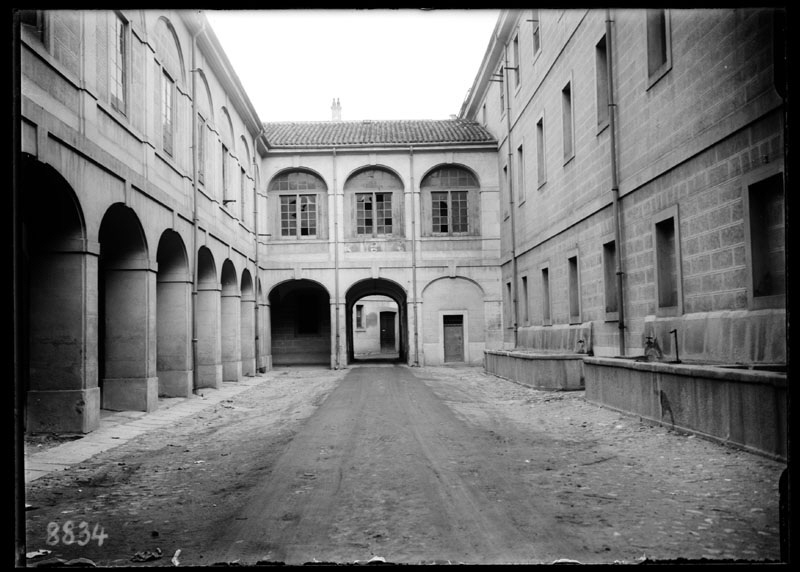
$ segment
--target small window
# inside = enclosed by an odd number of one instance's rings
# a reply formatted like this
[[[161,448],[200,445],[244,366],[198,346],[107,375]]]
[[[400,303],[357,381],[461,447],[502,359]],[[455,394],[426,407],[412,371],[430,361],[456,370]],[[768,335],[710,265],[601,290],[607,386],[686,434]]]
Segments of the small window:
[[[161,108],[162,130],[162,142],[164,152],[172,157],[174,150],[174,92],[175,86],[174,82],[165,70],[162,74],[162,95]]]
[[[604,36],[596,46],[595,54],[596,74],[596,84],[597,124],[599,128],[605,127],[609,121],[608,74],[607,63],[606,38]]]
[[[647,58],[649,85],[653,84],[671,68],[671,36],[669,12],[665,9],[646,9],[647,41]]]
[[[570,323],[581,323],[580,300],[580,286],[579,279],[578,256],[573,256],[568,258],[568,277],[569,299],[569,313]]]
[[[246,216],[248,204],[247,197],[248,199],[247,186],[247,178],[245,170],[241,168],[240,177],[240,220],[244,222]]]
[[[550,291],[549,268],[546,267],[541,269],[542,285],[542,325],[551,325]]]
[[[545,158],[545,147],[544,128],[543,117],[537,121],[536,126],[537,148],[537,183],[540,188],[546,181]]]
[[[562,113],[563,135],[563,156],[565,163],[574,156],[573,129],[573,121],[572,98],[571,81],[562,90]]]
[[[778,173],[748,186],[747,191],[747,202],[749,246],[751,294],[751,303],[755,308],[778,307],[785,305],[785,219],[783,173]]]
[[[364,307],[363,304],[357,304],[356,307],[356,328],[360,329],[364,329],[363,314]]]
[[[528,287],[528,283],[527,276],[522,276],[522,297],[523,321],[525,325],[529,324],[530,317],[529,314]]]
[[[110,74],[110,102],[113,108],[123,114],[127,114],[127,96],[126,98],[128,77],[127,70],[127,55],[128,51],[127,34],[127,24],[117,13],[113,17],[112,44],[110,52],[111,57]]]
[[[533,56],[534,58],[540,53],[541,47],[540,16],[538,10],[533,10],[532,17],[532,38]]]
[[[681,296],[680,245],[677,221],[677,208],[673,207],[654,219],[655,266],[657,298],[657,315],[677,315],[681,313]]]
[[[300,194],[296,195],[280,195],[281,209],[281,236],[288,237],[315,237],[317,233],[317,196],[313,194]]]
[[[507,328],[511,328],[516,321],[516,317],[514,315],[514,308],[512,292],[512,286],[511,282],[506,282],[506,297],[507,303],[505,304],[506,310],[506,314],[509,326]]]
[[[525,177],[525,166],[523,145],[520,145],[517,149],[517,184],[519,203],[521,204],[526,200]]]
[[[520,85],[520,74],[519,43],[519,39],[518,35],[513,38],[512,44],[512,53],[513,61],[512,66],[516,69],[513,69],[515,81],[514,85],[517,87]]]
[[[485,102],[482,106],[482,123],[485,127],[487,124],[487,114],[486,105]]]
[[[616,273],[617,257],[615,241],[608,241],[603,246],[603,261],[604,283],[605,311],[607,320],[614,320],[618,319],[618,300],[617,285],[618,283]]]
[[[205,155],[206,137],[206,123],[202,116],[198,114],[197,119],[197,176],[199,184],[204,185],[205,183],[205,163],[206,159]]]
[[[226,202],[229,200],[228,193],[228,169],[229,153],[228,149],[225,144],[221,144],[221,165],[222,191],[223,201]]]
[[[501,117],[505,112],[505,79],[504,68],[502,64],[497,72],[497,76],[499,76],[500,100],[500,105]]]

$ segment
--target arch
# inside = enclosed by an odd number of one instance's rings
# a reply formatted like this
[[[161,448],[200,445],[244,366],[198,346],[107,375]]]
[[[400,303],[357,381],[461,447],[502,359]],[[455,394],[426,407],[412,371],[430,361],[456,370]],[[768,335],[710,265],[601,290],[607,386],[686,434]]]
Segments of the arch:
[[[229,113],[224,104],[221,108],[223,118],[222,119],[222,125],[220,127],[220,134],[222,141],[228,148],[230,152],[234,152],[234,141],[235,143],[233,124]]]
[[[276,229],[275,237],[284,239],[327,238],[327,202],[326,197],[328,186],[318,173],[308,168],[291,168],[281,170],[272,177],[267,188],[268,192],[275,200],[275,208],[269,209],[267,216],[271,217],[270,227]]]
[[[99,339],[98,350],[101,397],[105,409],[150,411],[157,408],[156,347],[150,333],[156,325],[156,301],[151,293],[156,287],[155,276],[149,260],[146,239],[139,219],[132,209],[121,203],[115,203],[109,207],[102,219],[99,231],[100,253],[98,279],[98,297]]]
[[[482,360],[486,340],[485,295],[483,288],[473,280],[462,276],[436,278],[430,282],[423,288],[421,297],[424,309],[422,317],[422,345],[427,366],[450,362],[462,362],[476,364]]]
[[[198,91],[197,111],[208,121],[213,125],[214,119],[214,113],[213,100],[206,76],[202,69],[198,69],[197,73],[201,83],[201,87]]]
[[[355,354],[353,324],[353,317],[354,307],[357,301],[367,296],[374,295],[388,296],[397,304],[398,316],[398,361],[405,362],[408,358],[408,329],[407,306],[407,294],[404,288],[396,282],[383,278],[369,278],[354,283],[347,290],[345,297],[346,342],[348,363],[355,361]]]
[[[245,268],[242,272],[241,284],[240,288],[241,294],[243,299],[255,300],[255,296],[254,292],[253,281],[249,270]]]
[[[332,355],[330,296],[327,289],[318,282],[307,279],[285,280],[273,286],[269,294],[269,304],[271,316],[270,333],[272,363],[276,365],[311,364],[330,364]]]
[[[326,182],[320,173],[313,169],[305,167],[291,167],[280,170],[273,175],[267,187],[267,191],[296,190],[307,190],[310,188],[327,192],[328,186]],[[318,181],[319,186],[315,186]],[[308,186],[313,183],[313,187]]]
[[[172,24],[167,17],[162,16],[158,20],[156,26],[156,43],[159,54],[162,60],[162,64],[169,74],[173,77],[180,83],[185,83],[185,70],[183,54],[178,36]]]
[[[97,385],[96,340],[96,287],[97,250],[87,242],[84,215],[75,191],[57,170],[27,153],[22,153],[17,178],[21,235],[19,258],[20,302],[19,329],[21,388],[25,393],[24,421],[27,432],[86,433],[99,427],[100,411],[100,391]],[[79,401],[83,407],[74,407]]]
[[[241,345],[241,296],[237,274],[234,264],[230,259],[226,259],[223,264],[221,275],[221,334],[222,340],[221,349],[223,381],[239,381],[242,374]]]
[[[345,178],[345,187],[347,187],[348,182],[363,174],[368,171],[380,171],[394,176],[399,182],[401,190],[405,188],[405,182],[399,172],[393,168],[383,164],[376,164],[374,165],[363,165],[355,168],[350,171]]]
[[[213,254],[209,248],[205,246],[201,246],[198,250],[198,268],[197,272],[198,278],[198,283],[203,284],[208,284],[217,285],[217,280],[216,265],[214,259]]]
[[[420,179],[420,187],[424,186],[426,182],[426,178],[430,175],[434,174],[436,171],[440,171],[444,169],[453,168],[465,171],[474,178],[474,185],[467,185],[470,186],[474,186],[481,187],[480,178],[475,170],[467,165],[459,163],[440,163],[433,166],[426,170]]]
[[[239,139],[240,143],[240,148],[239,152],[240,156],[240,163],[244,168],[245,172],[250,172],[250,155],[249,146],[245,137],[242,134]]]
[[[171,397],[190,397],[193,388],[191,346],[191,303],[192,287],[187,254],[182,237],[175,230],[167,229],[161,235],[157,250],[158,269],[156,294],[157,350],[157,370],[159,395]]]
[[[345,237],[369,240],[379,238],[404,236],[403,218],[405,213],[404,202],[404,182],[397,172],[387,167],[375,165],[357,168],[346,179],[343,187],[345,207],[343,213]]]

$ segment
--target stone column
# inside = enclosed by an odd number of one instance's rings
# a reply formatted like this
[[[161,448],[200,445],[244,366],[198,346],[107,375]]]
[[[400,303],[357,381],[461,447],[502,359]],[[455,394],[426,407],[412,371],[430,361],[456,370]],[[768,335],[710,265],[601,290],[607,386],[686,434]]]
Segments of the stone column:
[[[223,291],[221,295],[222,341],[222,355],[223,381],[239,381],[242,374],[241,345],[241,295],[237,292],[227,292]]]
[[[199,283],[197,290],[196,310],[197,316],[197,385],[195,389],[206,388],[218,388],[222,386],[223,372],[221,353],[221,287],[217,284]]]
[[[193,384],[192,376],[191,335],[191,280],[187,277],[159,277],[157,284],[157,367],[159,394],[169,397],[187,397],[192,394]]]
[[[256,372],[255,343],[255,312],[256,302],[254,298],[247,299],[243,298],[241,302],[241,374],[247,376],[253,376]]]

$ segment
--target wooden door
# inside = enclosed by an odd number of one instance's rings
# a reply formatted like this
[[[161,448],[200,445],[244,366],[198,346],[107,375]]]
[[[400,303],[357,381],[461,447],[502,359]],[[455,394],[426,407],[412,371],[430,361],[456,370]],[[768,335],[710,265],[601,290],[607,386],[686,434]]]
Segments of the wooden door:
[[[444,362],[464,362],[464,356],[463,315],[443,315],[444,337]]]
[[[381,352],[395,352],[395,312],[380,312],[380,344]]]

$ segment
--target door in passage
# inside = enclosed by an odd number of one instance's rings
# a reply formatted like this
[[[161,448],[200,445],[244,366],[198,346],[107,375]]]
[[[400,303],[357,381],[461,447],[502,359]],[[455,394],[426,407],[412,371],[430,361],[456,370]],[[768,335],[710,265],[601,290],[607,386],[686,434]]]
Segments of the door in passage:
[[[380,346],[381,352],[395,352],[395,312],[380,312]]]
[[[464,362],[463,323],[463,315],[445,315],[443,318],[444,342],[444,362]]]

